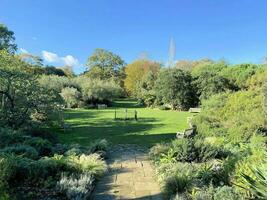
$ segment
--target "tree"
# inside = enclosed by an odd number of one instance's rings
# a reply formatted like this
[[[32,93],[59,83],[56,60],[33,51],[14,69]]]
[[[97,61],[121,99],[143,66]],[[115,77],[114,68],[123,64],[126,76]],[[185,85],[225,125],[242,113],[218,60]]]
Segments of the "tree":
[[[67,108],[71,108],[78,107],[78,105],[80,101],[81,97],[81,93],[75,88],[71,87],[65,87],[67,88],[63,88],[60,94],[67,106]]]
[[[200,66],[198,65],[210,64],[215,63],[212,60],[208,59],[202,59],[200,60],[193,61],[189,60],[180,60],[175,63],[175,67],[179,69],[181,69],[187,71],[192,71],[194,68]]]
[[[140,102],[147,106],[152,106],[155,102],[156,98],[155,83],[156,82],[158,73],[154,73],[151,71],[149,71],[143,78],[138,85],[138,90],[137,97]]]
[[[175,69],[165,69],[160,72],[155,86],[158,102],[171,105],[172,109],[180,109],[185,110],[191,107],[196,105],[197,100],[194,88],[192,85],[192,79],[191,75],[187,72],[177,69],[173,68]]]
[[[4,24],[0,24],[0,50],[6,49],[9,53],[15,53],[16,49],[17,51],[17,45],[13,42],[15,42],[14,32],[9,30]]]
[[[21,53],[23,54],[19,54],[19,57],[24,61],[30,64],[30,65],[37,66],[42,66],[43,64],[43,60],[38,56],[33,55],[28,53]]]
[[[75,82],[80,86],[82,94],[82,98],[85,103],[89,104],[104,103],[109,104],[113,99],[121,97],[122,93],[122,89],[118,83],[117,83],[113,80],[108,80],[92,79],[85,76],[81,76],[74,79]]]
[[[28,63],[23,62],[18,56],[9,54],[7,51],[0,51],[0,94],[2,98],[1,107],[0,117],[0,121],[5,125],[10,126],[14,128],[18,128],[24,125],[33,121],[43,121],[47,119],[49,112],[53,111],[57,104],[57,98],[54,94],[42,87],[38,84],[37,77],[33,74],[28,72],[26,68],[30,67]]]
[[[194,78],[194,84],[197,89],[198,96],[202,99],[206,99],[210,97],[212,95],[229,90],[235,89],[235,87],[231,84],[229,80],[221,75],[219,74],[221,73],[223,69],[227,68],[227,65],[223,62],[218,62],[220,63],[211,64],[213,65],[207,64],[201,65],[193,69],[192,74]]]
[[[221,76],[229,80],[230,83],[238,89],[246,89],[248,80],[261,68],[259,65],[249,64],[241,64],[239,65],[227,66],[226,68],[222,69],[222,71],[220,73]]]
[[[74,77],[75,75],[74,71],[73,70],[72,66],[64,66],[58,69],[64,70],[63,71],[67,77]]]
[[[267,80],[263,86],[262,90],[263,96],[263,107],[266,115],[267,117]]]
[[[138,97],[138,92],[139,92],[138,88],[143,78],[147,73],[151,72],[154,74],[155,74],[159,71],[160,67],[160,64],[158,63],[146,60],[138,60],[126,66],[125,70],[126,76],[124,84],[127,92],[131,95],[135,97]]]
[[[124,77],[124,73],[123,69],[125,64],[123,60],[117,55],[109,51],[102,49],[95,49],[94,53],[88,58],[87,64],[88,70],[85,74],[91,78],[101,79],[102,80],[113,79],[117,82],[121,84]]]
[[[230,92],[222,93],[214,95],[208,99],[202,101],[202,110],[200,114],[194,119],[197,129],[199,133],[209,137],[212,136],[227,136],[233,143],[242,141],[247,142],[251,137],[257,133],[260,133],[263,127],[266,127],[266,121],[262,107],[262,98],[261,94],[257,91],[253,90],[241,90],[237,92]]]

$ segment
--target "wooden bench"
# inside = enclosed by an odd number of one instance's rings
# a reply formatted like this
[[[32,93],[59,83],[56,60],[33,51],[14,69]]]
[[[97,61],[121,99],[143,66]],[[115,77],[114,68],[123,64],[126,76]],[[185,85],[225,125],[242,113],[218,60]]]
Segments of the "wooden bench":
[[[176,138],[180,139],[181,138],[191,138],[195,136],[196,134],[196,128],[194,127],[192,128],[187,129],[183,132],[177,132],[176,134]]]
[[[189,111],[191,113],[200,113],[201,112],[201,108],[190,108]]]
[[[97,104],[97,108],[100,109],[106,109],[107,107],[107,105],[105,104]]]

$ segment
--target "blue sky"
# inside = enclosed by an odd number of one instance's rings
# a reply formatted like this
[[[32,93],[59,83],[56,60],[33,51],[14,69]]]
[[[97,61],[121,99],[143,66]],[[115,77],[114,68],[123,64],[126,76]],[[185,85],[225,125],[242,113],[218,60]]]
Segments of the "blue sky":
[[[76,72],[84,71],[84,65],[88,57],[95,48],[103,48],[111,51],[119,55],[128,63],[138,58],[142,52],[146,52],[149,58],[165,63],[168,59],[168,49],[170,38],[174,38],[176,45],[176,60],[183,59],[197,59],[201,58],[224,59],[231,63],[252,62],[259,63],[267,54],[267,0],[262,0],[0,0],[0,22],[5,24],[15,32],[16,40],[19,47],[31,53],[44,57],[47,64],[60,65],[65,63],[73,65]]]

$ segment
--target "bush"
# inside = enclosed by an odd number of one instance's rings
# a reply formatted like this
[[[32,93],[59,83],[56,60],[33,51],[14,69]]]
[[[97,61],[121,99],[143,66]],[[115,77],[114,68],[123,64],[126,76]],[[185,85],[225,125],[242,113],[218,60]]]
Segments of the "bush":
[[[32,147],[28,145],[14,145],[16,146],[11,146],[5,147],[5,148],[0,150],[1,153],[13,153],[19,156],[21,156],[32,159],[37,159],[38,157],[38,153],[35,148]]]
[[[260,199],[267,199],[267,166],[266,164],[261,167],[259,167],[251,169],[253,175],[251,176],[244,173],[242,174],[243,180],[243,182],[247,187],[252,194],[256,197]]]
[[[67,156],[76,155],[87,154],[91,152],[87,149],[89,148],[86,148],[78,144],[73,144],[69,146],[68,149],[68,150],[63,154]]]
[[[102,155],[101,156],[105,157],[105,152],[107,151],[108,147],[108,143],[106,139],[101,139],[97,140],[90,145],[90,152],[94,153],[98,153]]]
[[[205,162],[215,158],[218,159],[223,159],[230,155],[231,155],[230,151],[226,150],[225,148],[221,146],[217,146],[209,144],[203,141],[203,139],[199,139],[195,141],[195,146],[197,157],[197,161],[200,162]]]
[[[20,133],[7,128],[0,128],[0,148],[2,148],[6,146],[15,144],[23,142],[25,139],[25,137]]]
[[[63,171],[68,171],[72,172],[76,170],[75,169],[67,164],[67,163],[63,157],[64,156],[55,156],[51,158],[43,158],[35,162],[31,163],[30,170],[29,178],[34,182],[38,182],[39,181],[47,178],[48,177],[54,177],[55,181],[58,177],[59,178],[60,173],[65,172]]]
[[[200,190],[197,189],[196,191],[192,192],[194,194],[191,194],[192,198],[192,200],[214,200],[213,196],[215,192],[214,190],[215,190],[212,185],[208,186],[210,187],[204,188]]]
[[[107,170],[107,166],[105,162],[105,161],[102,160],[98,154],[93,154],[87,155],[83,154],[80,156],[69,156],[67,159],[70,164],[71,165],[77,169],[83,172],[87,172],[97,177],[101,176]]]
[[[74,108],[78,107],[79,103],[81,99],[81,93],[75,88],[71,87],[67,87],[62,89],[60,94],[64,101],[68,109],[69,108]]]
[[[27,145],[29,145],[35,148],[38,152],[40,156],[47,156],[51,154],[52,152],[52,145],[48,140],[36,137],[32,138],[31,138],[27,140],[26,139],[24,143]]]
[[[240,195],[236,193],[232,187],[226,186],[221,187],[217,188],[215,193],[214,196],[214,200],[241,200],[243,199]]]
[[[259,91],[255,90],[250,90],[246,91],[241,91],[233,93],[225,93],[217,95],[212,97],[207,101],[203,101],[202,108],[202,112],[197,116],[193,119],[194,123],[197,126],[197,130],[200,135],[209,136],[223,136],[233,143],[248,142],[253,135],[257,133],[261,133],[262,127],[265,127],[265,116],[262,107],[262,97]]]
[[[166,154],[168,152],[169,148],[169,144],[159,143],[161,144],[157,144],[151,148],[149,152],[149,156],[153,161],[157,161],[159,160],[161,155],[164,154]]]
[[[191,162],[195,160],[196,160],[197,156],[195,147],[193,139],[175,139],[177,140],[173,140],[171,144],[171,148],[175,151],[175,156],[177,161],[182,162]]]
[[[159,109],[162,110],[170,110],[171,108],[170,107],[165,105],[163,105],[159,106]]]
[[[180,169],[174,172],[175,173],[171,175],[166,178],[163,188],[164,188],[164,192],[168,195],[166,196],[171,196],[177,194],[177,193],[181,194],[181,193],[190,191],[192,189],[193,183],[193,171],[189,168],[185,169]]]
[[[33,160],[24,157],[18,156],[14,155],[16,154],[11,154],[5,153],[7,154],[1,154],[0,157],[7,163],[8,167],[8,173],[5,174],[5,180],[10,186],[10,184],[13,185],[18,183],[18,182],[22,183],[23,182],[27,179],[29,178],[30,171],[30,167],[33,161]]]
[[[30,129],[32,130],[28,130],[27,133],[29,135],[33,137],[37,137],[48,140],[49,141],[52,143],[57,143],[58,141],[57,135],[54,133],[52,133],[46,130],[38,129]]]
[[[93,184],[94,180],[93,176],[89,173],[82,173],[82,174],[75,176],[76,175],[67,176],[66,174],[62,174],[60,181],[58,182],[58,186],[60,190],[60,191],[64,192],[69,199],[82,200],[84,200],[88,198],[90,194],[93,189]]]

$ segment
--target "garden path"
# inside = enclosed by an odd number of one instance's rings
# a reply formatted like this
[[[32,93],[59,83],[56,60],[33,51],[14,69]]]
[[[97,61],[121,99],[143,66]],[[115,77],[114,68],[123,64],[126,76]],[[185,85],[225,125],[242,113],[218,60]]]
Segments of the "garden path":
[[[154,178],[154,170],[148,158],[147,154],[145,150],[139,147],[131,145],[118,145],[109,152],[109,157],[107,161],[109,166],[109,170],[104,177],[101,178],[96,187],[92,195],[92,200],[110,200],[117,199],[126,200],[130,199],[139,200],[161,200],[163,199],[160,188]]]

